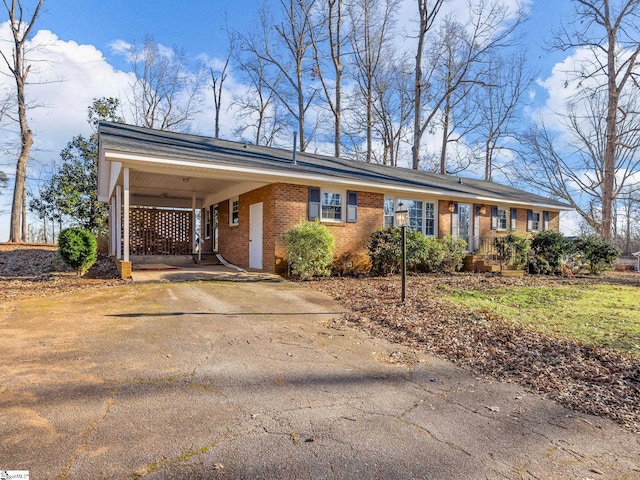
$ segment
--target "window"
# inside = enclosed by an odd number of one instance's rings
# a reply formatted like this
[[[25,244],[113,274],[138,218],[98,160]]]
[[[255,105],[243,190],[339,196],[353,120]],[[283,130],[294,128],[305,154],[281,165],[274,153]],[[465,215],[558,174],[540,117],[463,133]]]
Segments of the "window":
[[[395,226],[395,211],[399,203],[402,202],[409,212],[409,223],[408,227],[412,230],[420,232],[428,236],[436,236],[436,203],[427,201],[386,198],[384,201],[384,228],[389,228]]]
[[[425,202],[425,227],[424,234],[428,236],[435,236],[435,203]]]
[[[491,228],[494,230],[507,230],[508,226],[509,210],[505,208],[497,206],[492,207],[492,211]]]
[[[347,191],[347,217],[346,221],[349,223],[353,223],[357,222],[358,210],[358,193],[353,191]]]
[[[207,239],[211,237],[211,211],[208,207],[203,209],[204,217],[204,239],[205,237]]]
[[[415,231],[422,233],[423,231],[423,219],[422,214],[423,212],[422,207],[423,203],[422,201],[408,200],[399,200],[399,204],[401,201],[409,211],[409,221],[408,228]]]
[[[239,201],[238,197],[236,197],[230,200],[230,206],[229,223],[231,226],[238,225],[239,223]]]
[[[321,220],[342,220],[342,194],[338,193],[322,192],[321,199]]]
[[[528,210],[528,214],[527,229],[529,231],[540,231],[541,223],[541,216],[540,212],[536,212],[532,210]]]
[[[384,228],[392,228],[395,223],[395,204],[394,199],[390,198],[386,198],[384,201],[384,225],[383,223]]]

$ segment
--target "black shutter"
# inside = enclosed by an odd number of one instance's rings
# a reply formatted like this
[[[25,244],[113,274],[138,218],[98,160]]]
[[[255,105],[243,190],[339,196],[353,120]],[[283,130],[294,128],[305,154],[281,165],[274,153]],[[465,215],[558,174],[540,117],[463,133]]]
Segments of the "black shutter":
[[[550,216],[548,211],[544,211],[543,213],[543,217],[544,221],[543,228],[545,231],[550,229]]]
[[[498,227],[498,207],[496,206],[492,206],[491,223],[491,229],[495,231]]]
[[[527,231],[532,231],[533,227],[533,210],[528,210],[527,213]]]
[[[515,231],[517,228],[517,209],[513,208],[511,210],[511,230]]]
[[[319,188],[310,187],[309,190],[308,213],[308,220],[312,221],[320,218],[321,200],[320,201],[321,195]]]
[[[348,191],[347,194],[347,222],[352,223],[357,222],[358,212],[358,192]]]

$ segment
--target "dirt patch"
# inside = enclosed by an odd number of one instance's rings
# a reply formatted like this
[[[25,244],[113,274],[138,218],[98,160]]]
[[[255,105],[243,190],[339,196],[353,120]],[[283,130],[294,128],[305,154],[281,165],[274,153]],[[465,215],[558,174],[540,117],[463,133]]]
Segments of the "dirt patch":
[[[40,298],[83,289],[100,287],[124,283],[120,278],[116,267],[111,258],[105,255],[99,255],[97,261],[83,277],[78,277],[62,260],[58,255],[56,246],[47,245],[0,244],[0,301],[7,300],[18,300],[28,298]]]
[[[399,302],[399,278],[333,278],[305,283],[309,286],[327,293],[352,312],[344,315],[340,321],[384,338],[441,356],[481,374],[520,384],[536,392],[543,393],[565,405],[583,412],[610,418],[634,432],[640,432],[640,359],[614,350],[603,349],[534,331],[485,311],[479,312],[455,305],[441,298],[443,292],[455,288],[487,289],[510,285],[545,286],[607,282],[637,285],[638,275],[626,277],[619,275],[602,278],[583,278],[571,279],[543,277],[506,278],[477,275],[425,276],[410,276],[406,303]]]

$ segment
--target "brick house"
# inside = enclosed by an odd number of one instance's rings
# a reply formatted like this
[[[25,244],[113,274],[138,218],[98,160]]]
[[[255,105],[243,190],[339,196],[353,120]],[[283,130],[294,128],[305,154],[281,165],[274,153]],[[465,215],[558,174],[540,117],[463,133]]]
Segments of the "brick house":
[[[429,236],[442,237],[448,234],[466,239],[470,252],[479,250],[486,241],[511,231],[524,235],[547,229],[559,231],[559,213],[570,209],[566,204],[521,190],[490,182],[360,162],[319,155],[105,122],[99,128],[98,199],[110,205],[110,253],[123,262],[130,262],[131,255],[168,255],[191,254],[197,245],[204,252],[218,252],[228,261],[241,267],[280,273],[287,269],[283,234],[301,219],[317,219],[328,226],[336,238],[336,255],[365,255],[370,234],[381,227],[393,225],[395,211],[400,201],[409,208],[410,227]]]

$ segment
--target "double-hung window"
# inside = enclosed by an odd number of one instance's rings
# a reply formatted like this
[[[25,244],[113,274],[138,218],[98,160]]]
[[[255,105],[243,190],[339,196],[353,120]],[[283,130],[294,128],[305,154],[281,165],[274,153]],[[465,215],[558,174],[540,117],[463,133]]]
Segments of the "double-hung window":
[[[325,192],[323,191],[321,195],[321,220],[342,220],[342,211],[343,207],[342,202],[343,195],[341,193]]]
[[[240,224],[239,223],[239,201],[238,197],[236,197],[232,199],[230,201],[229,224],[232,226]]]
[[[494,230],[508,230],[509,210],[506,208],[498,206],[492,207],[491,228]]]
[[[527,230],[536,232],[541,230],[541,213],[533,210],[528,210],[528,215]]]
[[[395,226],[395,211],[401,202],[408,210],[409,214],[409,221],[408,228],[428,236],[436,236],[436,206],[435,202],[417,200],[386,198],[384,201],[384,227],[387,228]]]
[[[395,202],[393,198],[386,198],[384,201],[384,228],[392,228],[395,224]]]
[[[402,202],[409,212],[409,221],[408,228],[418,232],[423,233],[423,202],[414,200],[400,200],[399,203]]]

